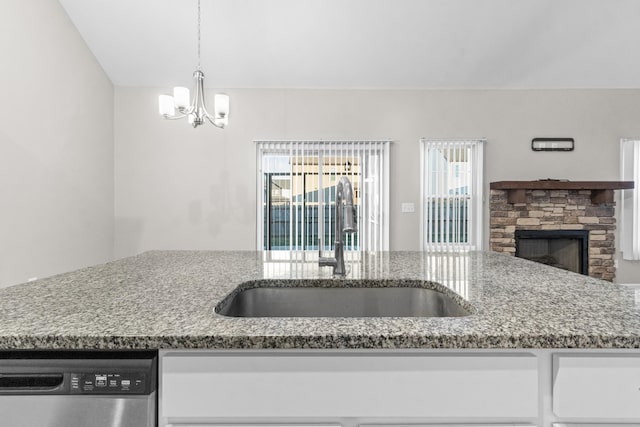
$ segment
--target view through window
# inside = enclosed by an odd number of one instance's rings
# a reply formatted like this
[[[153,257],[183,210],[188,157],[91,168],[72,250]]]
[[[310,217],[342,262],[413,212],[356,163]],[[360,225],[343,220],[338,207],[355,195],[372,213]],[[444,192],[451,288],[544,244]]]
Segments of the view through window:
[[[422,235],[423,249],[430,251],[454,251],[482,249],[482,179],[483,175],[482,166],[484,140],[435,140],[421,139],[422,153],[421,157],[422,183]]]
[[[640,139],[630,139],[626,138],[621,140],[621,181],[634,181],[636,184],[634,188],[630,190],[625,190],[621,192],[620,211],[620,228],[621,248],[623,259],[628,260],[640,260]]]
[[[257,141],[259,167],[258,188],[261,208],[258,227],[260,231],[258,246],[264,250],[317,250],[321,244],[323,250],[332,249],[335,238],[335,211],[336,185],[343,175],[351,181],[358,221],[358,233],[344,235],[345,250],[388,250],[388,176],[388,141]]]

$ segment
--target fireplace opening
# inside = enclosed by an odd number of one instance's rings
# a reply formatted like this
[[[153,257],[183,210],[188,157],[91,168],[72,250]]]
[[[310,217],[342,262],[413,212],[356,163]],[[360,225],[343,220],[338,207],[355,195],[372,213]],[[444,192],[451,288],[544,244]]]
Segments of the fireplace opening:
[[[589,230],[515,230],[515,241],[516,249],[515,256],[582,274],[588,275],[588,248]]]

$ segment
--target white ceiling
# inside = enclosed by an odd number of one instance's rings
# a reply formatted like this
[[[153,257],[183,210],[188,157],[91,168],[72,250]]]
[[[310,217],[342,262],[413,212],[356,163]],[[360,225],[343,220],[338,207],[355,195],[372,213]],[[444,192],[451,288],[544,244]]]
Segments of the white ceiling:
[[[346,88],[376,87],[395,88],[438,87],[529,88],[640,88],[640,0],[202,0],[202,65],[208,87],[224,88],[281,87]],[[159,86],[190,85],[191,75],[197,64],[196,43],[196,0],[59,0],[115,85],[128,86]]]

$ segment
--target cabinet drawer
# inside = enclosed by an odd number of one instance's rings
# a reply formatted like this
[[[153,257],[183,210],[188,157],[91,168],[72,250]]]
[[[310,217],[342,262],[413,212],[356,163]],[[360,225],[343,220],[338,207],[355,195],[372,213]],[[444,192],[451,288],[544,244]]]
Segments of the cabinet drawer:
[[[640,418],[640,357],[636,355],[609,355],[593,356],[571,355],[554,355],[553,408],[555,414],[560,417],[600,419],[617,419]]]
[[[238,352],[233,354],[226,353],[184,354],[170,353],[161,358],[161,416],[166,418],[267,417],[537,417],[538,409],[537,359],[532,355],[440,355],[413,353],[402,355],[355,353],[257,355]]]

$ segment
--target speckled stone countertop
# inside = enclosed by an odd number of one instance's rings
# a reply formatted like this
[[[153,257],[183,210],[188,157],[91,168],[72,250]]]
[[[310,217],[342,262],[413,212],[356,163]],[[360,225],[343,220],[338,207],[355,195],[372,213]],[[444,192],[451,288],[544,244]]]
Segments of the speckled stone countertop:
[[[437,255],[418,252],[398,252],[358,255],[346,263],[350,273],[340,285],[348,286],[356,284],[353,280],[407,279],[444,290],[472,310],[471,316],[450,318],[232,318],[215,313],[214,308],[238,286],[252,280],[271,279],[274,286],[286,279],[329,279],[331,268],[317,268],[317,254],[296,252],[270,252],[152,251],[136,256],[0,290],[0,349],[27,349],[262,348],[640,348],[640,303],[633,289],[495,253],[477,252],[460,255]]]

